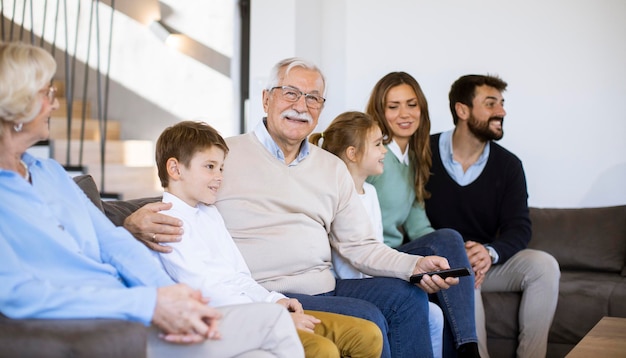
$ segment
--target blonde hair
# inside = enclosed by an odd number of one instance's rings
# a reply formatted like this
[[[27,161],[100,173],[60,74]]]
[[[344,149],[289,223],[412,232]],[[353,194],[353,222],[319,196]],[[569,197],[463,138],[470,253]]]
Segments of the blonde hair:
[[[14,42],[4,43],[0,42],[0,120],[16,124],[29,122],[34,119],[41,109],[42,101],[38,93],[46,84],[50,82],[56,70],[56,63],[53,57],[43,49],[26,43]],[[3,129],[0,125],[0,134]]]

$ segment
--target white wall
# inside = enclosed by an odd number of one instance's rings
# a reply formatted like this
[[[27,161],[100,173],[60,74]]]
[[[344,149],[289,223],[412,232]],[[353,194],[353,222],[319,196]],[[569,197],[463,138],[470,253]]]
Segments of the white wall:
[[[626,100],[626,1],[620,0],[523,0],[460,0],[438,1],[416,0],[325,0],[315,1],[281,0],[252,1],[251,44],[251,98],[248,110],[248,129],[263,116],[260,95],[271,66],[281,58],[300,55],[316,62],[327,76],[327,104],[317,129],[322,130],[338,114],[346,110],[363,110],[371,89],[377,80],[388,72],[398,70],[409,72],[418,79],[429,101],[433,132],[451,129],[452,123],[447,101],[448,88],[457,77],[469,73],[498,74],[510,84],[505,96],[508,114],[504,121],[505,136],[500,143],[521,157],[526,170],[531,206],[556,207],[581,207],[626,204],[626,116],[621,106]]]

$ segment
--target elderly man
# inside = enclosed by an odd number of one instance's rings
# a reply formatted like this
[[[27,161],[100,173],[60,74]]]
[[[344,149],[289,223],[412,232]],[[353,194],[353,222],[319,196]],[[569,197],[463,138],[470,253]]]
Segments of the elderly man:
[[[458,278],[425,277],[418,288],[407,281],[414,274],[449,268],[447,259],[436,256],[421,257],[397,252],[376,240],[364,208],[358,197],[346,165],[332,154],[308,144],[307,137],[315,128],[324,103],[325,80],[320,70],[306,60],[291,58],[280,62],[273,68],[268,86],[263,93],[263,106],[267,115],[252,132],[226,139],[230,152],[225,162],[224,181],[216,202],[228,229],[250,268],[254,278],[267,289],[282,292],[301,301],[305,309],[334,312],[369,319],[377,323],[386,337],[383,356],[430,357],[432,352],[428,330],[428,294],[458,283]],[[152,249],[163,250],[153,242],[178,240],[180,233],[179,222],[156,212],[168,208],[163,204],[149,204],[126,219],[125,226]],[[331,248],[361,271],[376,277],[367,279],[336,280],[331,269]]]

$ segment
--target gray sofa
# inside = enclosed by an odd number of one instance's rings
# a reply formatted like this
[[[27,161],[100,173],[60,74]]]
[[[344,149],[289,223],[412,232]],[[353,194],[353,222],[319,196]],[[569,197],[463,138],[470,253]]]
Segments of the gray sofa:
[[[558,305],[549,336],[548,357],[564,357],[587,332],[604,316],[626,317],[626,205],[613,207],[570,209],[531,208],[530,212],[534,233],[529,247],[550,252],[558,261],[562,271]],[[66,357],[71,356],[100,357],[145,357],[146,329],[141,324],[114,320],[12,320],[0,315],[0,356],[41,357]],[[483,297],[487,319],[488,347],[492,357],[514,357],[517,344],[518,326],[517,314],[521,295],[517,293],[484,293]],[[128,215],[143,205],[161,200],[155,197],[123,201],[100,201],[98,190],[91,177],[86,175],[74,179],[90,198],[116,225],[121,226]]]
[[[564,357],[597,322],[604,316],[626,317],[626,205],[611,207],[568,209],[545,208],[529,208],[534,231],[529,247],[551,253],[558,260],[561,270],[560,294],[556,312],[549,336],[548,357]],[[517,346],[518,326],[517,316],[521,295],[517,293],[485,293],[483,297],[486,314],[489,352],[492,357],[515,357],[515,350]],[[136,209],[149,202],[157,201],[161,198],[144,198],[122,202],[104,202],[103,209],[108,216],[117,226],[122,225],[125,218]]]
[[[0,357],[41,358],[81,357],[98,358],[122,357],[133,358],[146,357],[146,352],[147,329],[140,323],[109,319],[59,320],[29,319],[23,320],[14,320],[0,315]]]
[[[626,317],[626,205],[611,207],[568,209],[540,208],[530,208],[533,233],[529,248],[543,250],[553,255],[559,263],[561,270],[559,298],[555,315],[549,334],[548,357],[564,357],[603,316]],[[515,357],[515,349],[517,345],[518,323],[517,316],[521,295],[516,293],[483,293],[487,325],[488,347],[491,357]]]

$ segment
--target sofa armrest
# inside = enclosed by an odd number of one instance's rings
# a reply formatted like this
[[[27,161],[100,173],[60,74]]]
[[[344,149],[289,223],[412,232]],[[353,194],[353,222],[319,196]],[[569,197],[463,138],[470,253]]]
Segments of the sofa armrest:
[[[103,201],[102,204],[105,215],[117,226],[123,226],[124,220],[132,213],[148,203],[157,202],[161,201],[163,199],[160,197],[151,197],[149,198],[145,198],[122,201],[121,200],[111,201]]]
[[[73,178],[75,182],[95,205],[117,226],[123,226],[123,222],[128,216],[141,207],[149,203],[161,201],[162,197],[156,197],[144,198],[122,201],[123,200],[102,201],[100,198],[100,194],[92,176],[88,174],[84,174]]]

